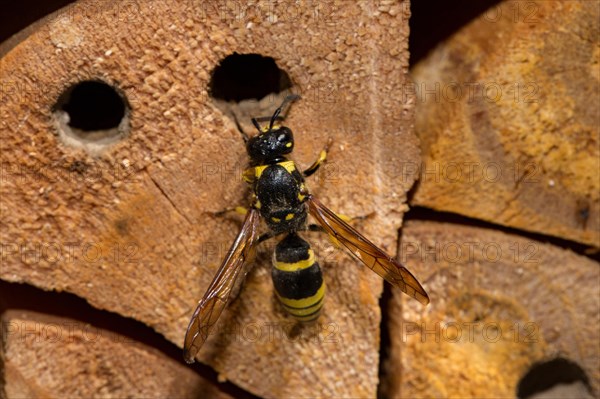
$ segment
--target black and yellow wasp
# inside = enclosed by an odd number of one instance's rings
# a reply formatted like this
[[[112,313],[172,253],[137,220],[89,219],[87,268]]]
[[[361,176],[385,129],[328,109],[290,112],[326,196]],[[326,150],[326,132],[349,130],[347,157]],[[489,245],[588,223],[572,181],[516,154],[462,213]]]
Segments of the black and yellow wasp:
[[[326,159],[329,142],[317,159],[306,171],[300,172],[294,162],[285,157],[293,151],[294,144],[292,131],[288,127],[274,125],[286,103],[296,100],[300,96],[292,95],[287,97],[270,118],[253,118],[252,122],[258,130],[258,135],[250,138],[241,130],[251,162],[249,168],[244,171],[242,178],[253,187],[252,202],[240,232],[195,311],[188,326],[184,343],[184,359],[191,364],[226,305],[237,279],[243,274],[244,265],[253,259],[256,245],[264,240],[282,234],[286,235],[276,246],[273,258],[272,278],[277,298],[290,315],[300,321],[313,321],[319,316],[323,303],[325,288],[320,267],[309,244],[298,235],[298,231],[305,231],[317,225],[307,226],[307,210],[318,223],[319,229],[329,234],[333,240],[347,248],[352,255],[386,280],[423,304],[429,304],[428,295],[413,275],[403,266],[368,240],[308,192],[303,179],[313,174]],[[261,217],[266,223],[270,231],[259,236],[258,228]],[[268,126],[262,127],[258,121],[269,121]]]

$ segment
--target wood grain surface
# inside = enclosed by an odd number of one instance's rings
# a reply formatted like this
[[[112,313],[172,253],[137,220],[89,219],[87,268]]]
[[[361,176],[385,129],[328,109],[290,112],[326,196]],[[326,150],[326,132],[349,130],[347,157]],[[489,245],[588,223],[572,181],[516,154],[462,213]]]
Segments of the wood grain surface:
[[[600,324],[600,299],[597,294],[600,269],[598,262],[551,244],[490,229],[435,222],[410,221],[403,228],[401,248],[403,261],[423,279],[425,288],[431,293],[431,305],[425,309],[405,300],[397,290],[393,290],[389,310],[390,355],[386,364],[388,397],[515,397],[519,382],[536,363],[559,358],[567,359],[583,369],[593,390],[597,393],[600,386],[598,328]]]
[[[423,159],[420,181],[411,204],[455,213],[499,224],[579,242],[596,248],[600,248],[600,97],[598,93],[600,81],[599,25],[600,9],[597,2],[581,1],[504,1],[479,16],[441,44],[413,68],[417,96],[416,130],[422,143]]]

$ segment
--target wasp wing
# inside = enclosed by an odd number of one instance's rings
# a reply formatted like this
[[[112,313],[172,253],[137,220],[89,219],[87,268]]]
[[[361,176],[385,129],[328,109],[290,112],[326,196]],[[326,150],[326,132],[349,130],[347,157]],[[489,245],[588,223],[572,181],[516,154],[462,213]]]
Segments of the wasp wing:
[[[309,211],[327,233],[349,250],[352,255],[363,263],[368,267],[393,285],[398,287],[405,293],[425,305],[429,303],[429,298],[426,292],[414,276],[403,266],[397,261],[375,245],[339,217],[310,194],[307,199]]]
[[[193,363],[195,356],[207,339],[211,329],[216,323],[223,310],[228,302],[231,291],[245,264],[253,258],[255,245],[257,240],[257,234],[259,218],[259,212],[255,209],[250,209],[247,214],[241,230],[228,252],[203,298],[200,301],[189,323],[184,342],[184,358],[187,363]]]

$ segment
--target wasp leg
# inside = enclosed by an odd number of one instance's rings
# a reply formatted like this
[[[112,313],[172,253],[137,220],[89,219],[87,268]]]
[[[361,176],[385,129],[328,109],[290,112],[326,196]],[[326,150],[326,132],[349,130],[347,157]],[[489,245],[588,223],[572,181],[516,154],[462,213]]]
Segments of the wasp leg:
[[[308,224],[304,229],[304,231],[308,231],[315,232],[324,233],[328,235],[329,239],[333,245],[337,248],[341,248],[339,243],[334,236],[329,234],[321,225],[315,224]]]
[[[325,233],[326,231],[323,227],[317,224],[310,224],[306,226],[305,231],[318,232],[320,232]]]
[[[276,235],[269,231],[260,235],[257,240],[257,245],[267,240],[276,236]]]
[[[247,143],[249,139],[249,138],[248,134],[244,131],[241,125],[238,120],[236,115],[232,112],[233,117],[238,130],[240,133],[243,139],[244,143]]]
[[[347,223],[351,223],[358,220],[363,220],[368,218],[372,216],[373,212],[366,215],[351,217],[344,214],[335,213],[341,219]],[[314,224],[310,224],[306,227],[308,231],[325,231],[320,225]]]
[[[318,158],[310,167],[303,171],[303,173],[304,177],[308,177],[312,175],[318,170],[322,163],[326,162],[329,149],[334,139],[330,138],[329,138],[326,145],[320,153]]]
[[[248,212],[248,208],[240,206],[236,206],[238,207],[227,208],[223,210],[219,211],[213,213],[214,216],[221,216],[229,212],[233,212],[233,211],[242,215],[246,215]]]

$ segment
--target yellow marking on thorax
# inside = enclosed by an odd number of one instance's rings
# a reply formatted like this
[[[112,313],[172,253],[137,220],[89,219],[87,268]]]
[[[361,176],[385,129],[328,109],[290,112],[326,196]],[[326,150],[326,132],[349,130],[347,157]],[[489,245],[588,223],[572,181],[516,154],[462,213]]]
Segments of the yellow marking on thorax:
[[[244,181],[248,183],[252,183],[260,178],[265,169],[272,165],[261,165],[249,168],[248,168],[243,172],[242,176]],[[288,161],[283,161],[276,164],[285,168],[288,173],[292,174],[296,169],[295,163],[291,160],[286,160]]]
[[[308,252],[309,256],[308,259],[302,260],[295,262],[291,263],[281,262],[274,260],[274,266],[279,270],[286,272],[291,272],[307,268],[312,266],[315,262],[315,255],[313,250],[309,248]]]
[[[264,171],[269,165],[259,165],[261,166],[257,166],[254,168],[255,174],[255,176],[257,179],[260,178],[260,177]]]
[[[278,163],[278,165],[284,167],[291,175],[296,169],[294,161],[290,160],[289,160]]]

